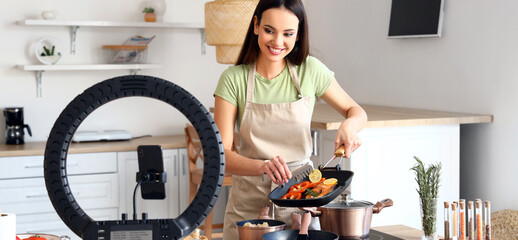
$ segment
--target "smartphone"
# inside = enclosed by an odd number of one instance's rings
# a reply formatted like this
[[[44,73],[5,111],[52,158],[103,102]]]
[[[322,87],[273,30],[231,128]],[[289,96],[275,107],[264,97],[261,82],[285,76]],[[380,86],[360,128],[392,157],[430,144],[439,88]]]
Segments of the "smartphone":
[[[164,171],[162,150],[161,146],[157,145],[142,145],[137,147],[139,169],[139,173],[147,173],[156,176],[156,174],[165,174]],[[145,182],[141,184],[141,195],[143,199],[165,199],[165,181],[151,181],[149,182]]]

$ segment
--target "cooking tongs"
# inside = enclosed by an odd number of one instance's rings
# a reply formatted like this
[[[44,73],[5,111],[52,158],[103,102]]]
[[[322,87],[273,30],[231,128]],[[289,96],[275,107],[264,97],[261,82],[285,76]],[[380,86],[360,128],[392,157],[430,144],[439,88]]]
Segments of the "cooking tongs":
[[[324,166],[320,165],[319,168],[319,170],[321,170],[325,169],[328,164],[335,159],[339,157],[341,157],[340,158],[339,162],[334,169],[338,170],[339,172],[341,169],[341,163],[345,155],[345,146],[343,145],[336,149],[336,150],[332,158],[326,162]]]

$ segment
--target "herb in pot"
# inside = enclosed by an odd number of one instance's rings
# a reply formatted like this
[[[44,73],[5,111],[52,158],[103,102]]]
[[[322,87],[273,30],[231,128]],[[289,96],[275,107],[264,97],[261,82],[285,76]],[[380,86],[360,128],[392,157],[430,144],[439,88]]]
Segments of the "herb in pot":
[[[411,168],[415,173],[415,178],[418,185],[417,191],[419,195],[420,199],[421,208],[422,214],[422,224],[424,235],[427,237],[433,237],[436,232],[437,201],[441,170],[442,166],[441,163],[431,164],[426,168],[424,164],[418,157],[414,156],[414,159],[418,162]]]

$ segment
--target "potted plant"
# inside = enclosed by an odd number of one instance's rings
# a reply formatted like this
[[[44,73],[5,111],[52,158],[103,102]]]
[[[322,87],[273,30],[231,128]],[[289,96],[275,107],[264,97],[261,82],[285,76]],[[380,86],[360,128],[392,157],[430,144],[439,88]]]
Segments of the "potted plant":
[[[417,191],[419,195],[419,199],[421,208],[422,228],[423,234],[422,239],[430,240],[434,240],[438,239],[436,230],[437,208],[438,191],[439,187],[440,177],[442,167],[441,163],[435,164],[430,164],[427,168],[419,158],[414,156],[414,159],[418,162],[411,168],[415,173],[415,178],[418,185]]]
[[[55,64],[61,57],[61,53],[59,52],[55,53],[55,45],[52,45],[52,47],[50,49],[46,47],[48,46],[42,46],[43,50],[40,54],[39,57],[39,58],[42,63],[49,64]]]
[[[154,8],[149,7],[145,7],[143,11],[144,14],[145,12],[144,19],[147,22],[155,22],[156,20],[156,15],[154,11]]]

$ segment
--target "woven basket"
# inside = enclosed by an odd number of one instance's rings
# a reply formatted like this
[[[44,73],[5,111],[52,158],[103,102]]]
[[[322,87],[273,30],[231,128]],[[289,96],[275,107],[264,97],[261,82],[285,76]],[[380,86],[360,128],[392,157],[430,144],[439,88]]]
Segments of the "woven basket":
[[[518,240],[518,211],[514,210],[506,209],[507,210],[502,210],[492,213],[491,218],[491,230],[493,240]]]
[[[238,57],[252,17],[258,2],[258,0],[217,0],[205,3],[205,28],[206,40],[208,45],[216,46],[216,55],[218,63],[231,64],[236,63]]]

